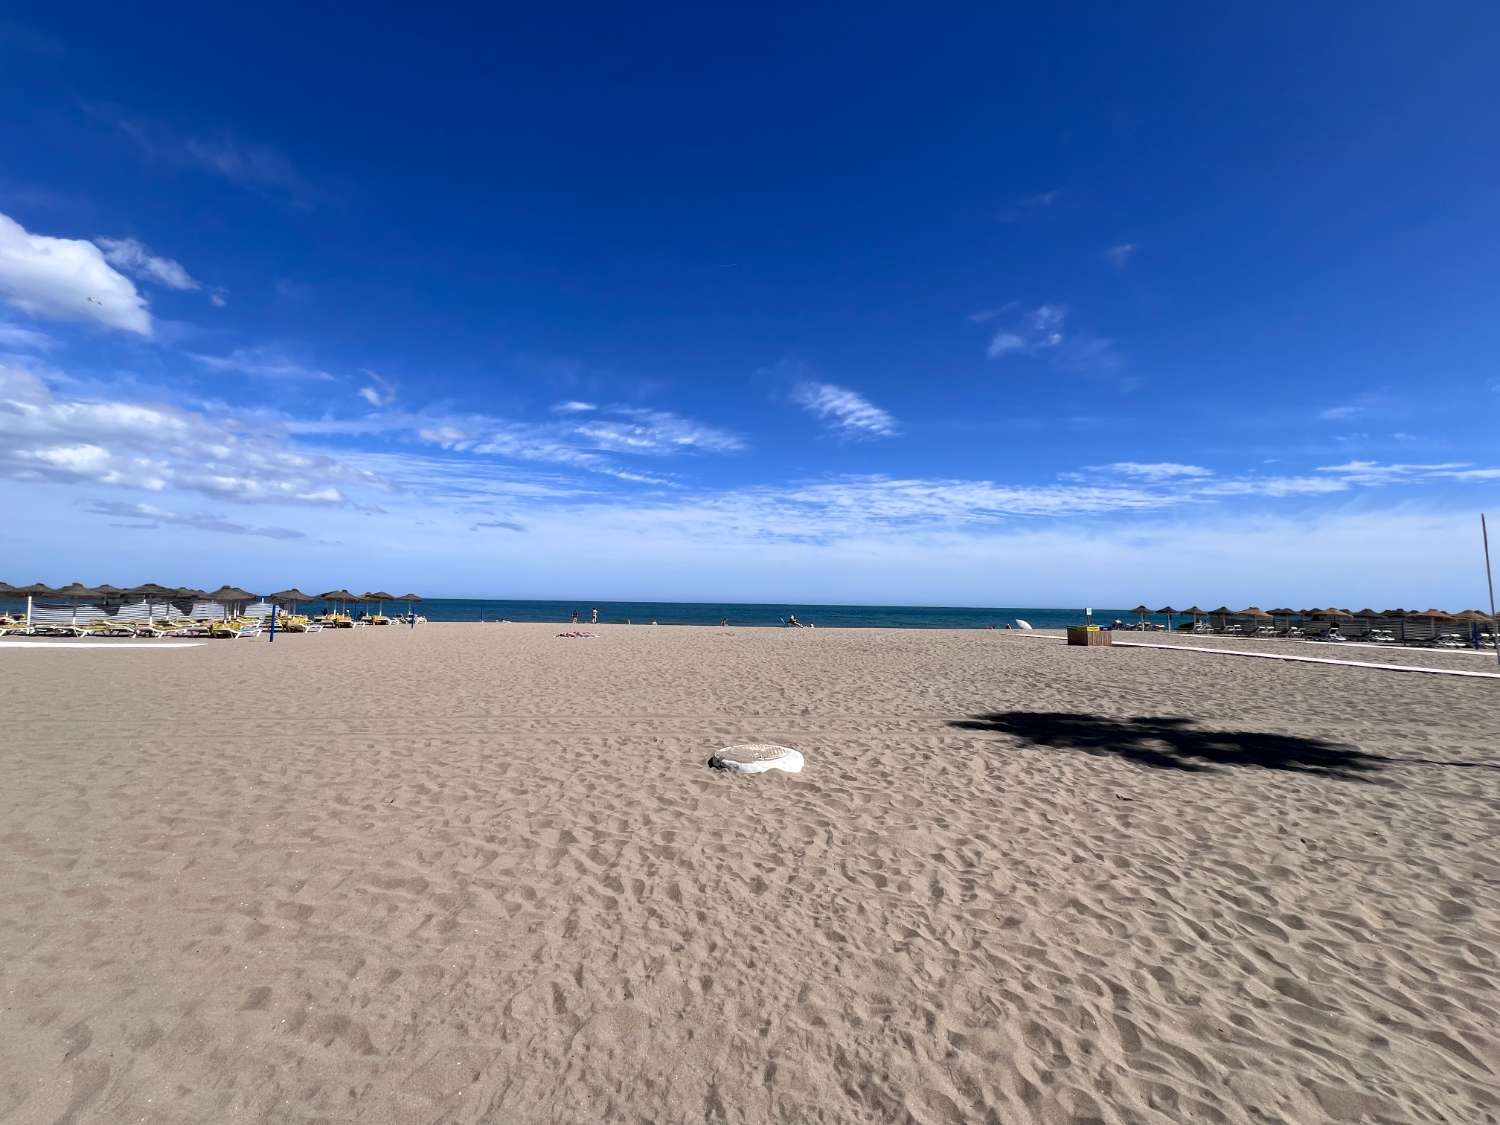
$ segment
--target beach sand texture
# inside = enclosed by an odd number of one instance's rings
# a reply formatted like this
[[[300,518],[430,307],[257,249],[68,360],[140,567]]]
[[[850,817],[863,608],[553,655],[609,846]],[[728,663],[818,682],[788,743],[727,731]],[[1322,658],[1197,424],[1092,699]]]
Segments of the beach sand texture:
[[[13,1122],[1256,1122],[1500,1122],[1500,684],[1142,649],[1081,649],[993,633],[601,627],[599,640],[556,639],[563,626],[434,624],[125,654],[0,651],[0,1121]],[[741,777],[706,769],[715,748],[760,740],[800,748],[805,772]]]

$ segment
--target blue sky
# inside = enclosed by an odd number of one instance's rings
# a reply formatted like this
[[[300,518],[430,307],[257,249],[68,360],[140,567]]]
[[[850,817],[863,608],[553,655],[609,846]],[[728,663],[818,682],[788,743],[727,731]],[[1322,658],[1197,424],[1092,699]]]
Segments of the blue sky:
[[[1483,594],[1476,514],[1500,509],[1500,168],[1499,9],[1461,3],[1435,15],[1392,4],[1211,10],[1200,5],[904,8],[619,9],[309,12],[305,7],[150,14],[90,4],[12,6],[0,27],[0,100],[26,111],[0,115],[0,576],[12,580],[403,586],[434,595],[850,601],[995,605],[1172,602],[1479,604]]]

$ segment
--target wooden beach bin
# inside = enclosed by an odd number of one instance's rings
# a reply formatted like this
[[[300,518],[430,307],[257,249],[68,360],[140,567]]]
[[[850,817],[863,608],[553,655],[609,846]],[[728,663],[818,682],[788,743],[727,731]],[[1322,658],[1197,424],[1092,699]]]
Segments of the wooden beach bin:
[[[1112,636],[1110,632],[1097,627],[1085,626],[1069,626],[1067,630],[1067,644],[1090,647],[1112,645]]]

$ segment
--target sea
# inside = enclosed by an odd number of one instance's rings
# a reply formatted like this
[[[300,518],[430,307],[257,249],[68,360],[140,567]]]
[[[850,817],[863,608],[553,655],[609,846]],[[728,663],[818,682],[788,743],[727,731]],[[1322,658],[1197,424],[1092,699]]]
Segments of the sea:
[[[416,604],[416,611],[435,622],[531,622],[570,623],[574,610],[585,624],[597,607],[601,624],[717,625],[724,620],[737,627],[780,627],[793,615],[803,624],[826,628],[976,629],[1015,627],[1022,619],[1038,629],[1058,628],[1086,622],[1085,608],[1009,607],[962,607],[773,603],[616,602],[432,598]],[[1137,616],[1124,609],[1093,608],[1092,621],[1104,625],[1116,619],[1135,621]],[[0,610],[24,610],[24,602],[0,600]],[[386,613],[405,612],[406,603],[386,603]],[[323,602],[306,603],[306,612],[323,612]],[[374,611],[375,605],[354,602],[351,608]]]

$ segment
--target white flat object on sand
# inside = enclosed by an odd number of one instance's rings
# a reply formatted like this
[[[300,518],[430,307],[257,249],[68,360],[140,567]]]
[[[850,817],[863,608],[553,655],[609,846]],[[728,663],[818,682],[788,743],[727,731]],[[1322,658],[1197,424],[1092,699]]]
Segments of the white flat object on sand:
[[[769,744],[738,744],[718,750],[709,761],[710,767],[742,773],[760,773],[775,769],[791,773],[801,772],[804,764],[803,755],[795,749]]]

